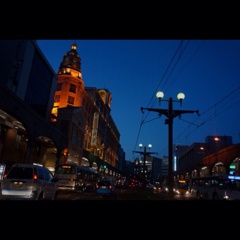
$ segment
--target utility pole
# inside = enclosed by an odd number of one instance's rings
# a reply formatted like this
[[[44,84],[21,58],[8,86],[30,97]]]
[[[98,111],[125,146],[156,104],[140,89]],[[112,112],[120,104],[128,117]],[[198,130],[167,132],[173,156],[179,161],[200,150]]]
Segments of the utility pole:
[[[168,118],[165,120],[165,124],[168,124],[168,159],[169,163],[168,170],[168,179],[169,199],[173,199],[174,194],[173,193],[173,147],[173,119],[178,116],[181,116],[181,114],[189,113],[193,113],[196,112],[199,116],[199,111],[197,110],[173,110],[172,106],[173,102],[179,102],[181,103],[185,96],[183,93],[179,93],[178,96],[178,100],[174,100],[170,97],[167,101],[168,101],[168,109],[167,109],[145,108],[141,107],[141,111],[145,110],[157,112],[161,115],[164,115]],[[164,96],[162,92],[158,92],[156,95],[160,100],[161,102],[161,98]]]
[[[146,146],[144,146],[144,151],[132,151],[135,153],[139,153],[143,155],[143,188],[147,187],[146,186],[146,175],[145,171],[146,167],[146,156],[152,154],[158,154],[155,152],[147,152],[146,150]],[[150,144],[149,143],[148,148],[150,148],[153,146]],[[142,144],[139,144],[139,147],[142,148]]]

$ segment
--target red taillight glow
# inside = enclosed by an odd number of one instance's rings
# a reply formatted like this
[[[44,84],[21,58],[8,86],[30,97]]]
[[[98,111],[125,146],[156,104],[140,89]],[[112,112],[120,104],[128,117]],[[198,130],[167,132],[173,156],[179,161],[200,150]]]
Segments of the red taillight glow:
[[[5,179],[7,176],[6,172],[3,177]]]
[[[37,169],[35,168],[34,167],[33,179],[36,180],[38,179],[37,173]]]

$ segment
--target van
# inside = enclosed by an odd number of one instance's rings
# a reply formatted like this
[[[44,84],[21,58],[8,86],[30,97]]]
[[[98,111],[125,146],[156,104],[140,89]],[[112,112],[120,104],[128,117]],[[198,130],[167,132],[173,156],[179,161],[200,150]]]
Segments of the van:
[[[95,185],[99,179],[100,177],[97,171],[96,171],[92,168],[88,166],[79,166],[75,164],[62,164],[57,167],[54,176],[58,181],[57,182],[59,190],[83,191],[94,191],[95,189]]]
[[[53,175],[49,169],[41,165],[33,163],[16,163],[18,164],[13,164],[8,173],[5,173],[2,182],[1,187],[1,191],[2,199],[5,200],[55,200],[58,194],[57,179],[54,178]]]

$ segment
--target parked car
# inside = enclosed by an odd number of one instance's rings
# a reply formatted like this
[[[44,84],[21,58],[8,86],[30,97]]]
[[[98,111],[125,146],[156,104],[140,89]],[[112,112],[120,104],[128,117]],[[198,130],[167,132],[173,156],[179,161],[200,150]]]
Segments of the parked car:
[[[115,196],[116,194],[115,186],[114,185],[110,180],[106,179],[101,179],[103,180],[98,181],[96,185],[96,194],[106,196]]]
[[[2,199],[5,200],[55,200],[57,196],[58,192],[58,188],[56,183],[57,179],[53,175],[49,169],[41,165],[32,163],[18,163],[13,165],[10,169],[7,174],[4,175],[1,186],[1,191]]]

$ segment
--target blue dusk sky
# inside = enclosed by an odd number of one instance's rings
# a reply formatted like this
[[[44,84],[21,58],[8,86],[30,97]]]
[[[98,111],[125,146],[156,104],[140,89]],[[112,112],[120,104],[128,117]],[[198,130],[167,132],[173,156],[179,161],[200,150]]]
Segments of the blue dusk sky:
[[[70,50],[71,44],[76,43],[78,47],[77,51],[81,59],[82,78],[86,87],[95,87],[99,89],[107,89],[112,93],[111,114],[120,134],[120,143],[126,154],[126,159],[131,161],[140,156],[133,151],[140,151],[139,142],[146,146],[152,144],[151,152],[157,152],[153,156],[161,158],[168,155],[168,125],[164,123],[167,117],[152,111],[146,111],[142,114],[141,107],[146,108],[168,109],[168,101],[170,97],[175,101],[179,92],[185,93],[185,98],[181,104],[173,101],[173,110],[199,110],[200,117],[195,113],[187,113],[173,119],[173,144],[180,145],[190,145],[196,142],[205,142],[205,136],[232,136],[234,145],[240,141],[240,40],[210,40],[206,39],[190,40],[110,40],[75,40],[46,40],[40,39],[37,43],[51,66],[57,72],[64,54]],[[157,91],[162,91],[164,95],[163,101],[159,102],[156,96]]]

